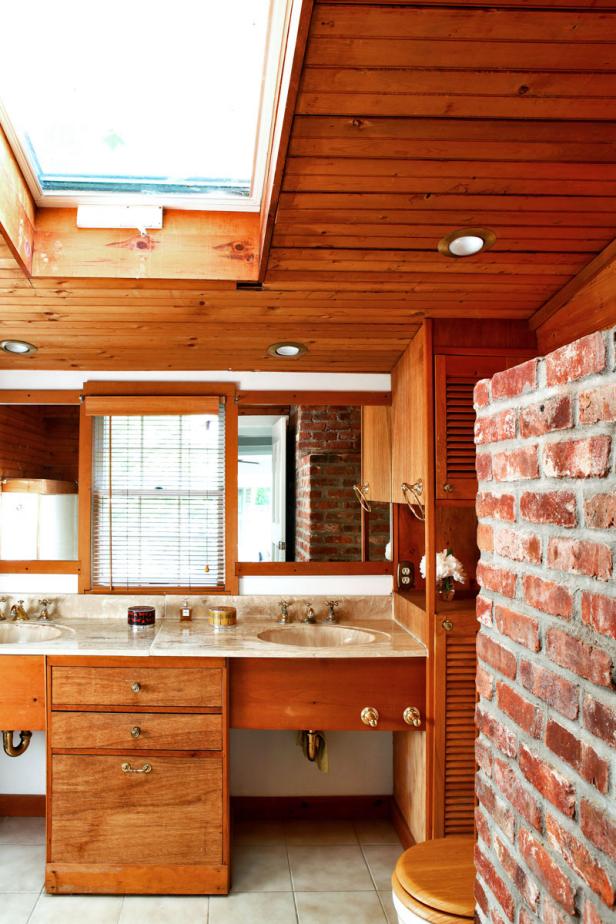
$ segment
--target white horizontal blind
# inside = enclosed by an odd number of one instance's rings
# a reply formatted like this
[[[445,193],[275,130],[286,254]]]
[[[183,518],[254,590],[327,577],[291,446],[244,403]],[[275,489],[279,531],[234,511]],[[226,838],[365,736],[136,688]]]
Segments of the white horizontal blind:
[[[154,416],[93,416],[92,536],[91,549],[92,581],[94,587],[223,587],[225,580],[225,433],[224,406],[221,402],[218,414],[197,414]]]

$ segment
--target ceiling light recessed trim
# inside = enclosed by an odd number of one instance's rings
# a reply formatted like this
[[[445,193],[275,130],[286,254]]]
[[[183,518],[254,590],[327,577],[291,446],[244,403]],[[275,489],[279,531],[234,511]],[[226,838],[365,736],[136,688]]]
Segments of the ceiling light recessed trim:
[[[268,354],[279,359],[295,359],[304,354],[308,351],[307,346],[303,343],[287,341],[275,343],[270,345],[267,349]]]
[[[3,351],[12,355],[28,355],[37,352],[38,347],[28,342],[15,339],[7,339],[0,341],[0,347]]]
[[[438,250],[442,255],[456,259],[460,259],[480,253],[492,247],[496,240],[496,235],[492,230],[484,228],[472,227],[454,230],[443,237],[438,243]],[[468,242],[467,252],[463,252],[464,246],[460,246],[460,252],[457,253],[452,250],[452,245],[456,242],[462,242],[462,239],[469,239]],[[473,238],[479,239],[482,243],[477,249],[473,249]]]

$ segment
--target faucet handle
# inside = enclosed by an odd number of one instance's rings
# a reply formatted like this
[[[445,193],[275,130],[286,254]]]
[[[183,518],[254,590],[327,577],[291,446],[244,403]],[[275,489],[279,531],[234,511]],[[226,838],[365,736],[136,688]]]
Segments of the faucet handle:
[[[328,613],[326,617],[326,622],[335,622],[336,619],[335,614],[335,608],[339,605],[340,601],[336,600],[327,600]]]
[[[279,601],[280,610],[280,614],[278,622],[281,624],[286,624],[288,620],[288,608],[290,604],[290,601],[284,600]]]
[[[54,602],[45,598],[38,601],[41,606],[41,610],[38,618],[41,621],[48,621],[50,618],[49,606]]]

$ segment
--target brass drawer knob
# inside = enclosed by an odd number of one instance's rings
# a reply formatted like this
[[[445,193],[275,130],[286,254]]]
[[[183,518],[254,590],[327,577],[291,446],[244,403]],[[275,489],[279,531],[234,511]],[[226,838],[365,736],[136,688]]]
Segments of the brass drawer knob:
[[[137,774],[148,774],[152,772],[152,766],[148,763],[144,763],[141,768],[133,768],[129,762],[125,762],[121,764],[121,769],[123,773],[128,774],[132,773]]]
[[[133,693],[139,693],[141,690],[141,685],[139,682],[135,682],[131,684],[131,689]]]
[[[137,726],[136,726],[131,729],[131,736],[135,739],[139,738],[141,735],[141,728]]]
[[[418,728],[421,724],[421,714],[419,709],[413,706],[405,707],[403,714],[403,719],[406,724]]]
[[[441,624],[443,629],[447,632],[448,632],[452,631],[454,627],[454,623],[448,618],[447,618],[443,620]]]
[[[373,728],[377,727],[379,720],[379,714],[376,708],[367,706],[363,708],[360,715],[361,721],[366,725]]]
[[[452,493],[454,490],[454,486],[450,483],[444,483],[443,485],[443,489],[445,493]]]

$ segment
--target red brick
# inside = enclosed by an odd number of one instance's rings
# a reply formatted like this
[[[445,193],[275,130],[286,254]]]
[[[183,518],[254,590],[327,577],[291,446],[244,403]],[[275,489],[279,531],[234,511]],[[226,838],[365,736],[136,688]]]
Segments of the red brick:
[[[477,580],[481,587],[491,591],[496,592],[511,598],[515,598],[517,574],[509,570],[490,566],[480,561],[477,566],[477,570],[476,574]]]
[[[477,545],[481,552],[493,552],[493,528],[485,523],[479,523],[477,529]]]
[[[596,632],[616,640],[616,598],[595,594],[585,591],[582,595],[582,605],[581,609],[582,621]]]
[[[543,883],[552,897],[571,915],[575,915],[575,890],[570,880],[561,870],[537,838],[525,829],[521,828],[518,835],[518,844],[524,860],[532,871]]]
[[[479,665],[476,672],[476,688],[480,696],[490,701],[493,697],[494,689],[494,676]]]
[[[475,442],[478,444],[487,444],[515,438],[516,434],[516,424],[517,412],[514,410],[505,410],[489,416],[479,418],[475,423],[474,431],[475,433]]]
[[[520,512],[521,518],[530,522],[542,524],[550,524],[567,528],[575,526],[577,522],[576,505],[576,499],[573,492],[561,491],[540,492],[526,492],[521,495],[520,502]]]
[[[566,429],[573,426],[573,418],[571,400],[568,396],[557,396],[534,405],[527,407],[520,411],[520,434],[522,438],[540,436],[552,431]]]
[[[537,387],[537,359],[532,359],[509,369],[499,372],[492,377],[492,396],[494,400],[514,397],[531,391]]]
[[[475,756],[477,764],[487,776],[491,776],[492,768],[492,755],[491,748],[483,741],[479,738],[476,738],[475,743]]]
[[[535,445],[493,454],[492,463],[492,476],[495,481],[504,482],[533,479],[539,477],[538,447]]]
[[[501,606],[495,606],[494,611],[495,623],[500,633],[535,652],[540,650],[539,628],[537,619]]]
[[[480,779],[477,779],[476,794],[478,802],[484,807],[491,824],[495,824],[510,841],[513,841],[515,830],[515,824],[514,815],[512,809],[508,807],[505,801],[496,796],[491,787],[487,785]]]
[[[511,757],[515,757],[517,753],[517,736],[509,729],[503,725],[501,721],[483,710],[478,706],[476,710],[476,724],[479,732],[483,734],[500,750],[506,755]]]
[[[488,900],[482,885],[479,880],[475,877],[474,886],[474,896],[476,903],[481,909],[486,916],[488,914],[489,908]]]
[[[490,452],[478,452],[476,455],[476,468],[477,478],[479,482],[490,481],[492,480],[492,456]]]
[[[476,807],[474,815],[475,819],[475,825],[478,838],[484,842],[485,846],[490,847],[492,842],[491,829],[490,822],[483,811],[478,807]]]
[[[570,681],[536,663],[521,659],[519,667],[519,679],[523,686],[535,696],[547,702],[549,706],[568,718],[573,719],[577,718],[579,707],[578,701],[579,693],[578,687]]]
[[[596,908],[587,898],[584,903],[582,920],[582,924],[605,924],[602,914]]]
[[[513,921],[515,910],[515,903],[510,891],[491,863],[484,855],[477,845],[475,848],[475,865],[478,873],[482,878],[502,908],[509,920]]]
[[[518,693],[514,689],[500,680],[497,684],[497,699],[499,708],[504,712],[520,727],[533,737],[538,739],[541,735],[542,723],[542,715],[540,709]]]
[[[534,880],[529,877],[523,869],[516,861],[512,854],[510,846],[506,845],[497,837],[494,840],[495,852],[503,869],[520,893],[526,902],[532,910],[536,911],[538,906],[540,896],[540,892]]]
[[[570,924],[571,918],[565,913],[546,896],[544,895],[542,902],[541,915],[541,924]]]
[[[480,408],[486,407],[490,402],[490,379],[482,379],[477,382],[474,388],[474,406]]]
[[[536,830],[540,831],[542,824],[542,815],[539,803],[533,794],[526,789],[521,780],[514,770],[503,761],[495,757],[493,763],[493,776],[494,782],[502,794],[510,803]]]
[[[532,754],[525,746],[521,744],[519,754],[519,762],[520,770],[532,786],[565,815],[572,817],[575,810],[575,799],[576,795],[575,788],[571,782],[543,759]]]
[[[541,562],[541,540],[536,534],[502,527],[494,530],[494,551],[503,557],[517,561],[537,564]]]
[[[493,518],[511,522],[515,522],[515,497],[510,494],[496,495],[489,493],[478,493],[476,500],[476,511],[478,518]]]
[[[616,863],[616,818],[609,816],[604,809],[594,805],[587,800],[583,799],[580,808],[580,822],[581,830],[591,842]]]
[[[614,888],[606,871],[591,855],[587,848],[568,831],[561,826],[551,815],[546,818],[546,830],[549,841],[560,854],[570,868],[574,870],[603,901],[607,905],[611,907],[616,899]]]
[[[609,781],[609,767],[607,761],[600,757],[594,749],[555,721],[549,718],[545,738],[547,747],[562,760],[567,763],[584,779],[603,793],[607,792]]]
[[[572,616],[573,609],[573,598],[571,592],[565,587],[557,583],[545,580],[533,575],[525,575],[523,579],[523,587],[524,599],[529,605],[546,613],[568,619]]]
[[[584,503],[584,518],[585,524],[588,528],[605,530],[608,529],[616,528],[616,493],[601,493],[585,498]]]
[[[549,539],[547,553],[547,560],[549,567],[565,572],[581,574],[607,581],[612,573],[612,554],[608,545],[581,540],[558,537]]]
[[[595,646],[589,645],[572,635],[556,627],[551,627],[546,634],[547,652],[552,661],[599,686],[612,687],[612,660],[607,652]]]
[[[578,398],[579,414],[579,419],[582,424],[592,424],[600,422],[616,422],[616,384],[611,383],[581,393]]]
[[[477,636],[477,652],[479,659],[485,662],[510,679],[514,679],[516,674],[516,659],[514,654],[509,650],[505,648],[482,632]]]
[[[601,333],[597,332],[562,347],[547,355],[545,360],[546,368],[547,385],[551,386],[576,381],[588,375],[601,372],[606,368],[606,350],[604,338]]]
[[[611,445],[611,437],[604,434],[583,439],[573,440],[563,440],[545,445],[543,451],[543,474],[548,477],[563,478],[576,478],[605,477],[609,471],[609,461]]]
[[[483,625],[490,627],[493,625],[492,610],[492,602],[481,596],[476,597],[476,612],[478,621]]]
[[[583,718],[585,727],[594,735],[607,742],[611,747],[616,748],[616,711],[587,694],[584,698],[583,707]]]

